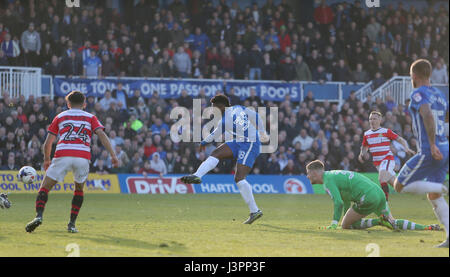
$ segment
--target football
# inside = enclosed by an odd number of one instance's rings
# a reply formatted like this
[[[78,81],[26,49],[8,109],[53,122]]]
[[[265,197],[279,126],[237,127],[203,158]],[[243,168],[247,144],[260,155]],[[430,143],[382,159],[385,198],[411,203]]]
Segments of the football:
[[[24,166],[19,170],[18,179],[20,181],[26,184],[30,184],[36,181],[37,179],[37,173],[35,169],[33,167],[29,166]]]

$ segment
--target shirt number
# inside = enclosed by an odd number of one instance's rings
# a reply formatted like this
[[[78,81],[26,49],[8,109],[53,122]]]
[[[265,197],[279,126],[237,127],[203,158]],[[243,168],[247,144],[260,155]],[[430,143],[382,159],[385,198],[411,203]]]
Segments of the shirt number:
[[[249,126],[248,121],[248,117],[246,113],[245,112],[241,112],[240,115],[237,116],[234,122],[234,123],[243,127],[241,128],[245,131],[247,130]]]
[[[444,134],[445,128],[445,123],[443,120],[439,120],[444,116],[444,111],[432,110],[432,112],[434,119],[436,127],[436,134],[437,136],[441,136]]]
[[[73,132],[74,134],[74,130],[75,126],[73,124],[69,123],[63,125],[64,128],[69,127],[69,130],[64,137],[63,141],[75,141],[76,139],[80,139],[84,142],[86,142],[88,138],[87,131],[86,129],[85,131],[85,124],[82,124],[79,128],[74,137],[72,137]]]

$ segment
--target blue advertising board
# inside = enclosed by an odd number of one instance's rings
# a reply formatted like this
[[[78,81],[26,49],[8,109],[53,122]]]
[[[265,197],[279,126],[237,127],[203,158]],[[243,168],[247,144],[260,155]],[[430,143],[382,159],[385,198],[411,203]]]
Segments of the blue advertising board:
[[[183,175],[166,175],[162,177],[158,175],[151,175],[145,176],[138,174],[118,174],[119,181],[121,192],[127,194],[200,194],[217,193],[221,194],[234,193],[240,193],[235,183],[233,175],[210,174],[203,177],[201,184],[193,184],[189,185],[185,184],[178,179]],[[290,176],[274,175],[250,175],[245,179],[251,184],[254,194],[313,194],[314,190],[308,179],[303,175]]]
[[[86,96],[103,97],[107,90],[112,91],[117,88],[118,82],[122,83],[124,91],[131,97],[135,90],[140,90],[142,98],[151,98],[156,91],[162,99],[167,99],[178,98],[184,89],[190,97],[197,97],[202,89],[207,97],[212,97],[218,93],[229,92],[232,87],[235,91],[235,95],[239,97],[243,100],[251,96],[251,90],[254,89],[257,96],[263,100],[280,102],[285,100],[288,95],[291,102],[298,102],[302,100],[302,90],[306,93],[310,90],[314,92],[314,97],[320,100],[327,99],[335,101],[339,99],[339,84],[307,84],[303,85],[299,82],[280,82],[258,81],[215,80],[175,79],[133,79],[129,78],[113,79],[91,79],[55,77],[53,80],[53,90],[55,96],[65,97],[70,91],[77,90],[83,92]],[[351,90],[357,90],[362,85],[342,85],[343,92],[347,97]]]

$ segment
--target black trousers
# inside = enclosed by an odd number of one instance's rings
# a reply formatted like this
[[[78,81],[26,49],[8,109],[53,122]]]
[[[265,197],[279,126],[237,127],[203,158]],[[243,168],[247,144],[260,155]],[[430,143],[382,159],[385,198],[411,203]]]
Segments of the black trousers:
[[[39,62],[37,53],[34,51],[28,51],[28,53],[25,53],[24,51],[24,65],[30,67],[34,67],[38,66]]]

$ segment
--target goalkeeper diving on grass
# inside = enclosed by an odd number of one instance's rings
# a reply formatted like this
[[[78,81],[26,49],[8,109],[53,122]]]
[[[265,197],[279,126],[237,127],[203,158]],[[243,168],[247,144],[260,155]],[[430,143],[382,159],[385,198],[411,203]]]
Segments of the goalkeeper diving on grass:
[[[200,184],[203,176],[216,167],[221,159],[237,159],[235,181],[243,198],[250,210],[250,216],[243,224],[251,224],[263,215],[262,211],[257,206],[253,195],[251,186],[246,179],[252,168],[256,159],[260,153],[261,141],[267,141],[268,137],[265,128],[264,123],[259,115],[253,110],[240,105],[230,106],[230,102],[227,96],[220,94],[213,97],[210,101],[213,107],[218,108],[222,116],[221,122],[215,130],[200,143],[200,151],[204,151],[206,145],[211,143],[224,133],[225,137],[225,142],[215,149],[207,159],[201,164],[196,172],[191,175],[182,177],[181,181],[187,184]]]
[[[396,220],[389,216],[390,212],[386,202],[385,194],[378,184],[373,182],[368,178],[356,172],[340,170],[324,171],[324,165],[320,160],[316,160],[309,163],[306,168],[308,178],[312,184],[323,184],[324,189],[331,197],[334,203],[334,215],[331,224],[327,229],[337,229],[338,224],[344,212],[344,216],[341,225],[343,229],[364,229],[376,226],[383,226],[393,230],[441,230],[438,224],[429,225],[421,225],[408,220],[400,219]],[[379,218],[369,219],[364,218],[373,213]],[[350,207],[352,201],[354,205]]]

